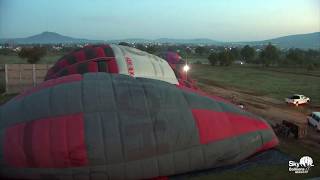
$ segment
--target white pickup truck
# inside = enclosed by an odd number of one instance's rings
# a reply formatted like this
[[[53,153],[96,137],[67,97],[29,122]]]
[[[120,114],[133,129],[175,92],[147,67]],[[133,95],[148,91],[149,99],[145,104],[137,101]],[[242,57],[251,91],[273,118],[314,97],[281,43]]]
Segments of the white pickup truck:
[[[310,102],[310,98],[303,95],[295,94],[294,95],[288,98],[285,98],[285,102],[288,104],[293,104],[297,106],[301,104],[305,104]]]

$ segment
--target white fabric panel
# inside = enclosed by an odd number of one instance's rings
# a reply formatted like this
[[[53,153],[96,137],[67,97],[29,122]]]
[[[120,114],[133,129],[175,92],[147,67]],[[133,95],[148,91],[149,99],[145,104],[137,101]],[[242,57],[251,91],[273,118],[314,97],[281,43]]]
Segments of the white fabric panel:
[[[172,84],[179,84],[172,69],[166,61],[156,56],[134,48],[118,45],[110,45],[114,52],[118,66],[119,74],[129,75],[127,59],[131,59],[133,67],[134,77],[141,77],[153,79],[160,80],[168,82]]]

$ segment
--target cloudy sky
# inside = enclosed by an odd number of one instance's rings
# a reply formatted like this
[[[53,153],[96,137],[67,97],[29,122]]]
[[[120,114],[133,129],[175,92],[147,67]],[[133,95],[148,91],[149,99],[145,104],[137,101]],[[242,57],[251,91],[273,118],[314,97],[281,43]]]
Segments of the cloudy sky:
[[[46,31],[56,32],[65,35],[74,37],[106,40],[111,39],[134,38],[147,38],[151,39],[162,38],[209,38],[221,41],[245,41],[260,40],[287,35],[305,33],[316,32],[320,31],[320,0],[270,0],[266,1],[262,0],[81,0],[0,0],[0,38],[23,37],[34,35]]]

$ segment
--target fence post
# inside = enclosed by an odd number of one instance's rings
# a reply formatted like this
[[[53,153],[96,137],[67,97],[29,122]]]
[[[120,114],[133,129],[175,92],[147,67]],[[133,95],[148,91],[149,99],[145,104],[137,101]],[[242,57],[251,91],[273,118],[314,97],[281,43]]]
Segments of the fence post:
[[[22,67],[21,66],[23,65],[19,64],[19,91],[22,91],[23,89],[24,84],[23,86],[21,82],[22,82],[22,74],[21,70],[22,72]]]
[[[5,88],[6,94],[8,91],[8,66],[9,65],[5,64]]]
[[[36,85],[36,71],[35,64],[33,64],[33,69],[32,73],[33,77],[33,87],[37,86]]]

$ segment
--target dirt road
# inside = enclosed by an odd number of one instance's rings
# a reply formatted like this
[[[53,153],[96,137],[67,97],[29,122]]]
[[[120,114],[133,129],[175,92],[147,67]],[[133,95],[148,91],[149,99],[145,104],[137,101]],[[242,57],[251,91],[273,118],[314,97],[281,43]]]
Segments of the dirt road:
[[[302,123],[306,122],[306,118],[309,113],[313,111],[320,111],[320,107],[314,107],[306,105],[297,107],[295,106],[290,106],[284,103],[284,100],[279,100],[257,94],[253,92],[228,87],[224,87],[220,85],[215,85],[215,83],[209,80],[205,79],[201,79],[198,84],[201,89],[207,93],[219,96],[236,104],[240,103],[244,105],[246,110],[252,113],[260,116],[270,121],[271,124],[280,123],[285,120],[292,122]],[[314,128],[308,127],[307,132],[307,137],[306,137],[296,141],[305,145],[311,146],[316,148],[320,148],[320,133],[316,132]]]

